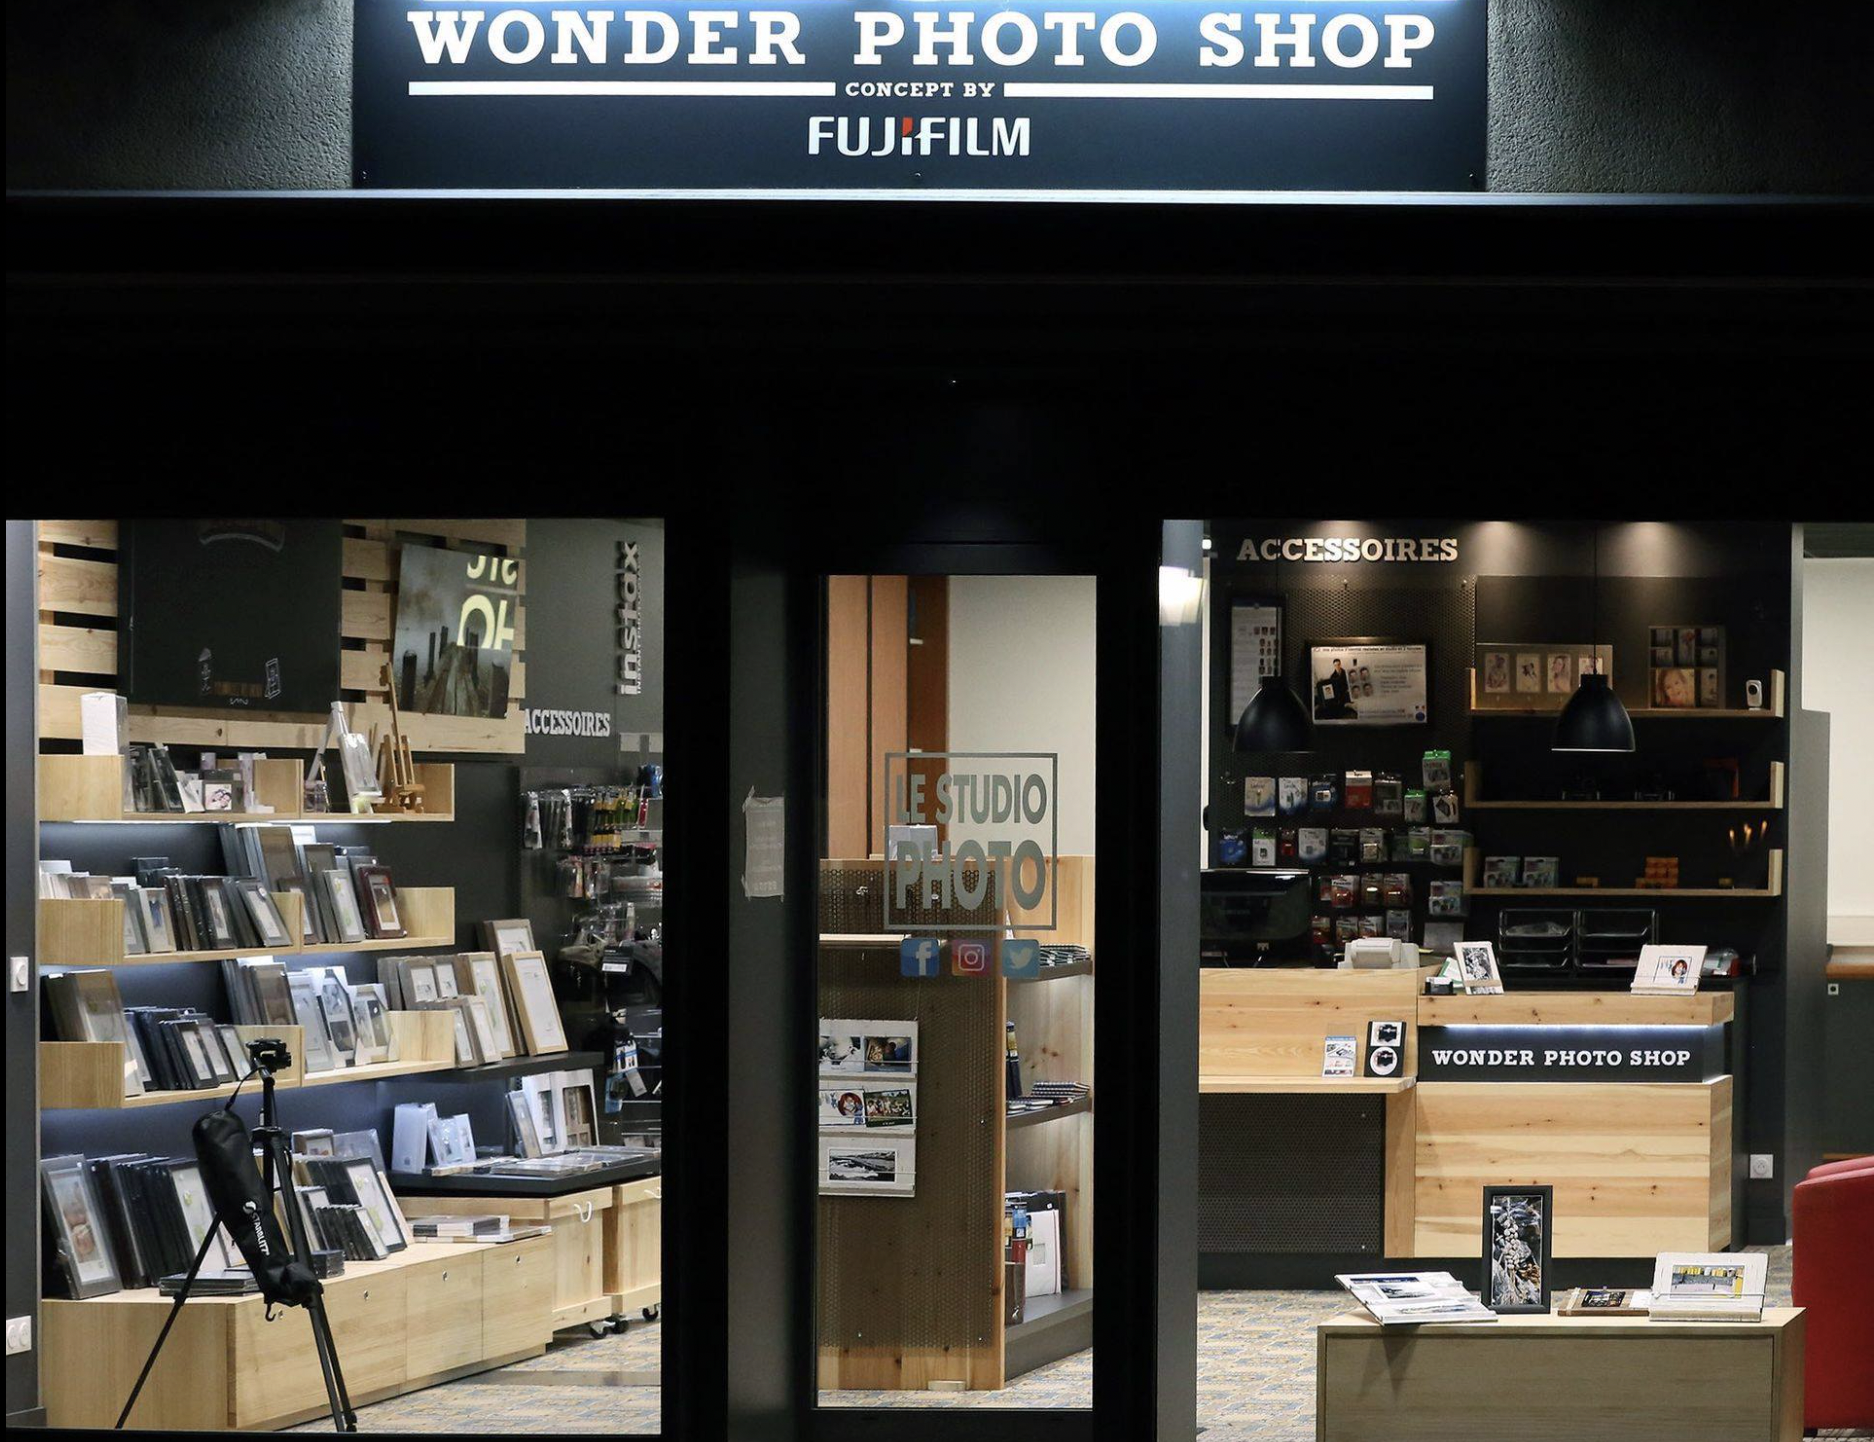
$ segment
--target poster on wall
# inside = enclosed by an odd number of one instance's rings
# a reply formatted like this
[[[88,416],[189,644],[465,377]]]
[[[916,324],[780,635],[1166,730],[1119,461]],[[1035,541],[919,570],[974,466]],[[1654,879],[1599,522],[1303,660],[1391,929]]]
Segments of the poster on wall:
[[[1596,673],[1612,677],[1612,646],[1577,643],[1483,642],[1475,646],[1472,697],[1473,710],[1558,711],[1574,696],[1582,677]]]
[[[1233,726],[1256,695],[1262,677],[1282,674],[1282,610],[1278,604],[1257,601],[1239,602],[1231,606],[1230,662],[1231,690],[1229,721]]]
[[[420,713],[499,718],[507,712],[518,604],[518,562],[508,558],[407,544],[401,548],[392,662],[400,708]]]
[[[239,708],[283,712],[325,712],[339,695],[343,528],[338,520],[242,518],[135,518],[119,521],[119,684],[128,702],[209,709]]]
[[[1427,647],[1423,644],[1384,644],[1367,641],[1311,643],[1310,656],[1313,720],[1320,725],[1381,725],[1422,724],[1428,721]]]
[[[358,0],[354,7],[353,164],[358,187],[557,188],[763,192],[995,190],[1017,197],[1068,192],[1483,189],[1486,150],[1486,2],[1196,5],[1173,0],[1074,9],[1033,0],[910,8],[832,0],[708,5],[427,4],[422,0]]]

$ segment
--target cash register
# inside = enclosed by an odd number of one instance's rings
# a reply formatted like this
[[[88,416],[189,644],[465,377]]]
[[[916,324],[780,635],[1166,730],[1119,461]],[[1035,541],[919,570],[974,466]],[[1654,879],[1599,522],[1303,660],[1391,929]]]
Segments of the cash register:
[[[1202,871],[1200,886],[1200,962],[1206,967],[1301,966],[1318,964],[1309,957],[1311,916],[1310,872],[1298,869],[1213,868]]]

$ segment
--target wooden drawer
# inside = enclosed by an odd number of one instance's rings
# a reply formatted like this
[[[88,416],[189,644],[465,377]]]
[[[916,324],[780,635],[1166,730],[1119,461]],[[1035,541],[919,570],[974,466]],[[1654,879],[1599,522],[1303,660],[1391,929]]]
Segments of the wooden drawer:
[[[661,1178],[651,1178],[618,1186],[613,1204],[607,1213],[606,1290],[615,1297],[621,1310],[655,1304],[661,1280]]]
[[[147,1289],[136,1294],[138,1301],[46,1299],[41,1305],[42,1397],[48,1427],[104,1430],[113,1425],[172,1306]],[[236,1307],[223,1301],[185,1304],[128,1422],[129,1428],[154,1428],[179,1433],[225,1428],[229,1425],[227,1380],[229,1359],[228,1332]]]
[[[606,1225],[610,1209],[610,1189],[605,1189],[596,1199],[554,1217],[552,1223],[555,1254],[554,1325],[559,1328],[612,1315],[604,1283]],[[573,1199],[554,1199],[556,1204]]]
[[[259,1426],[304,1413],[323,1411],[328,1402],[306,1311],[290,1308],[273,1323],[265,1322],[265,1303],[256,1298],[236,1305],[231,1344],[235,1364],[231,1423],[237,1427]],[[325,1306],[347,1388],[353,1397],[402,1384],[406,1375],[406,1270],[388,1270],[340,1277],[325,1283]]]
[[[477,1362],[483,1356],[483,1257],[470,1252],[457,1258],[426,1262],[407,1272],[407,1323],[406,1368],[409,1378],[421,1378]]]
[[[492,1248],[483,1253],[482,1350],[484,1358],[497,1358],[544,1346],[551,1338],[555,1267],[555,1241],[549,1238],[539,1238]]]

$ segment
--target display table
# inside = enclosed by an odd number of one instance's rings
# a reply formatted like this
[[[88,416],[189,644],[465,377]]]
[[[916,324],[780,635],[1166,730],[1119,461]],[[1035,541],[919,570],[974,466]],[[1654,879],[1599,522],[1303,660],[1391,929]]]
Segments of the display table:
[[[347,1262],[344,1275],[324,1281],[325,1305],[351,1401],[359,1406],[543,1353],[550,1337],[554,1257],[551,1238],[504,1244],[416,1243],[380,1262]],[[291,1308],[269,1325],[265,1300],[256,1296],[192,1299],[185,1304],[127,1425],[180,1432],[280,1428],[325,1414],[328,1404],[305,1311]],[[47,1299],[42,1305],[44,1397],[48,1426],[110,1428],[173,1304],[154,1289],[138,1289],[86,1300]]]
[[[1759,1323],[1662,1323],[1643,1318],[1564,1318],[1552,1315],[1507,1316],[1494,1323],[1383,1329],[1366,1315],[1338,1317],[1318,1326],[1316,1442],[1629,1442],[1698,1438],[1700,1442],[1795,1442],[1802,1434],[1804,1312],[1798,1308],[1770,1308]]]
[[[625,1318],[634,1313],[648,1317],[661,1305],[661,1175],[642,1176],[644,1169],[660,1164],[653,1159],[552,1182],[518,1178],[393,1176],[392,1184],[407,1215],[506,1213],[515,1225],[550,1225],[553,1229],[552,1330]],[[621,1171],[633,1174],[629,1180],[618,1180]]]

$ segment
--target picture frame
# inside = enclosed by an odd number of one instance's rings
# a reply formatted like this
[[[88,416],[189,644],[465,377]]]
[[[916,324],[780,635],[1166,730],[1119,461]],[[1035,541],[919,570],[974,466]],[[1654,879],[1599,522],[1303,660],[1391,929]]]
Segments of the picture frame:
[[[455,1063],[457,1067],[473,1067],[483,1064],[484,1059],[478,1051],[475,1037],[466,1008],[462,1003],[465,999],[452,999],[447,1008],[452,1018],[453,1027]]]
[[[1493,943],[1489,941],[1457,941],[1454,947],[1454,962],[1457,977],[1464,992],[1471,995],[1499,995],[1504,991],[1501,973]]]
[[[207,1270],[221,1270],[233,1264],[228,1251],[228,1239],[221,1229],[201,1175],[198,1163],[193,1159],[177,1159],[167,1165],[186,1227],[191,1258],[210,1232],[215,1233],[203,1264]]]
[[[485,949],[493,952],[500,961],[512,953],[536,951],[530,922],[524,918],[486,920],[480,923]]]
[[[389,1060],[388,1024],[385,1019],[381,999],[369,995],[364,987],[341,983],[348,995],[355,1037],[354,1063],[359,1066],[371,1065]]]
[[[294,942],[271,895],[262,881],[250,878],[237,881],[237,890],[260,942],[261,950],[278,950],[291,947]]]
[[[211,950],[234,950],[240,947],[240,937],[222,889],[210,879],[201,886],[202,917],[206,927]]]
[[[567,1042],[544,955],[532,950],[502,956],[501,961],[511,989],[528,1053],[538,1055],[568,1050]]]
[[[1428,645],[1377,636],[1311,640],[1309,647],[1310,712],[1315,725],[1344,726],[1383,726],[1429,724],[1429,682]]]
[[[492,951],[459,954],[456,963],[458,985],[466,971],[473,993],[485,1001],[500,1057],[509,1058],[519,1053],[518,1025],[512,1014],[498,958]]]
[[[346,944],[362,942],[368,938],[365,924],[351,876],[341,867],[319,872],[319,880],[331,907],[338,934],[335,941]]]
[[[106,1238],[102,1213],[83,1155],[64,1155],[45,1158],[40,1163],[42,1194],[55,1249],[66,1276],[72,1297],[83,1299],[121,1291],[122,1283]]]
[[[358,868],[354,876],[361,895],[364,914],[372,936],[381,939],[404,938],[407,932],[400,915],[395,887],[388,866],[373,865]]]
[[[1584,642],[1523,640],[1476,642],[1472,649],[1471,709],[1475,711],[1559,712],[1575,694],[1584,675],[1600,673],[1612,676],[1613,646]]]
[[[535,1159],[545,1155],[527,1093],[521,1089],[507,1092],[505,1099],[516,1151],[524,1158]]]
[[[317,979],[306,972],[294,972],[287,975],[288,993],[297,1023],[302,1029],[303,1070],[308,1073],[336,1070],[341,1064],[333,1050]]]
[[[487,1003],[480,995],[464,995],[457,998],[458,1009],[466,1016],[479,1060],[476,1064],[481,1065],[501,1060],[503,1056]]]
[[[137,887],[142,926],[148,955],[169,954],[177,951],[174,924],[167,892],[163,887]]]
[[[341,1164],[360,1205],[369,1217],[387,1251],[400,1251],[410,1243],[405,1223],[393,1197],[377,1168],[368,1157],[343,1158]]]
[[[327,1033],[337,1066],[347,1068],[356,1064],[357,1041],[356,1028],[345,981],[339,976],[326,972],[318,980],[318,995]]]
[[[1484,1187],[1482,1219],[1483,1259],[1481,1292],[1484,1306],[1498,1315],[1548,1313],[1551,1297],[1553,1187],[1549,1185],[1504,1185]]]
[[[1633,993],[1645,995],[1690,995],[1698,990],[1704,960],[1708,949],[1705,945],[1687,946],[1649,945],[1641,946],[1630,988]]]

